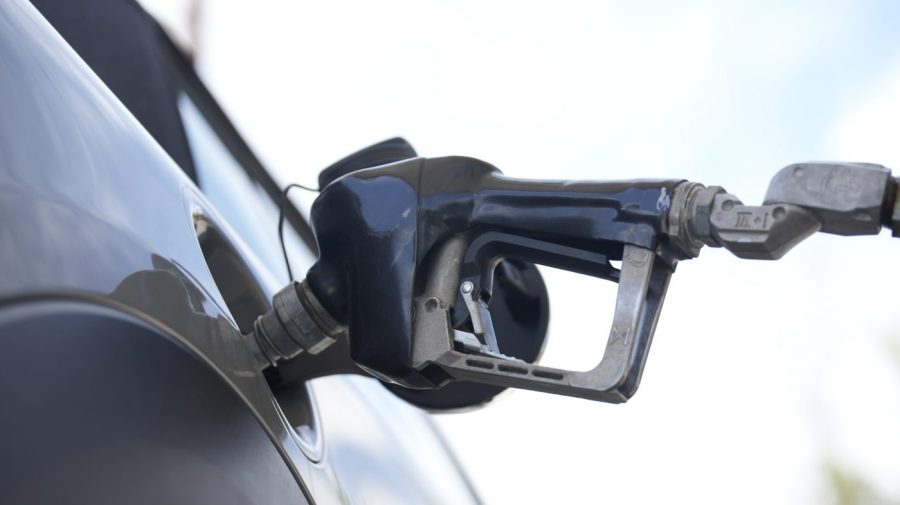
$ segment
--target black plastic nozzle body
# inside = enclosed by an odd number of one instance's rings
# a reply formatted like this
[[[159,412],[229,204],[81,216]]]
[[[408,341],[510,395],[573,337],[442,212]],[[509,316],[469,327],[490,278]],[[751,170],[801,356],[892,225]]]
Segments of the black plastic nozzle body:
[[[594,273],[584,258],[568,258],[553,250],[555,245],[588,253],[601,253],[610,260],[620,259],[624,245],[629,244],[651,250],[665,258],[666,238],[662,232],[674,189],[682,180],[647,180],[600,182],[524,180],[504,177],[498,169],[483,161],[466,157],[418,158],[355,172],[335,180],[325,188],[312,206],[311,221],[321,255],[306,277],[310,288],[331,315],[348,326],[352,359],[369,372],[381,378],[413,388],[428,388],[440,385],[411,367],[414,324],[414,298],[426,275],[422,270],[429,255],[447,239],[462,235],[471,244],[487,234],[532,238],[528,249],[498,246],[491,256],[472,254],[473,261],[486,261],[493,264],[463,265],[462,272],[475,272],[482,279],[478,288],[490,291],[492,269],[500,255],[590,274]],[[672,267],[678,258],[671,257]]]

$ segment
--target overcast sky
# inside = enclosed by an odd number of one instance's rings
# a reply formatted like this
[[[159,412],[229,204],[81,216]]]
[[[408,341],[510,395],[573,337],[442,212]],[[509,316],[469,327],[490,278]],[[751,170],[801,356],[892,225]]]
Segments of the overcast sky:
[[[254,2],[205,2],[197,45],[199,71],[264,161],[286,182],[315,183],[318,170],[361,146],[402,134],[425,156],[460,154],[482,158],[517,177],[611,179],[641,177],[682,177],[725,187],[748,203],[759,203],[772,174],[791,162],[826,159],[878,162],[900,169],[900,40],[898,2],[487,2],[483,1],[293,2],[258,0]],[[900,501],[900,311],[895,310],[900,243],[886,236],[850,239],[816,236],[773,264],[741,261],[720,250],[708,250],[676,271],[639,393],[629,404],[616,406],[517,391],[480,411],[438,419],[487,503],[680,502],[707,503],[820,503],[830,498],[829,466],[858,479],[880,498]],[[548,364],[587,367],[602,352],[615,289],[592,279],[546,271],[553,301]],[[145,1],[159,12],[178,19],[182,1]]]

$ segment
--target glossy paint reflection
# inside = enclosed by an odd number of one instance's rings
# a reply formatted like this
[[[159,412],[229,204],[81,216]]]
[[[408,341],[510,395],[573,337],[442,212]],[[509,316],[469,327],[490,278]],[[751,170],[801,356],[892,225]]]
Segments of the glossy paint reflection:
[[[0,307],[30,299],[75,299],[129,310],[167,329],[186,351],[202,360],[231,388],[284,460],[286,467],[307,496],[320,504],[347,503],[350,496],[366,496],[381,475],[397,471],[379,463],[368,467],[366,478],[336,475],[350,464],[348,451],[329,450],[328,432],[338,440],[350,440],[351,435],[340,431],[361,429],[381,440],[377,447],[360,444],[357,451],[380,450],[366,455],[368,462],[386,458],[407,458],[406,472],[415,466],[442,468],[427,479],[410,485],[422,488],[418,496],[441,497],[431,490],[446,480],[445,470],[462,479],[431,430],[432,443],[399,451],[407,426],[428,426],[421,413],[404,404],[395,403],[389,411],[369,405],[368,416],[355,426],[338,424],[345,414],[332,408],[322,421],[327,427],[321,461],[315,463],[303,453],[293,429],[286,423],[210,272],[198,242],[193,216],[199,212],[229,240],[268,299],[281,286],[277,276],[250,251],[217,211],[91,71],[27,2],[17,0],[0,5],[0,217]],[[370,391],[350,393],[356,405],[397,400],[381,387]],[[330,393],[329,385],[320,388],[320,398]],[[473,502],[471,493],[454,503]],[[410,417],[394,426],[386,420]],[[278,243],[267,245],[278,255]],[[337,377],[330,384],[348,380]]]

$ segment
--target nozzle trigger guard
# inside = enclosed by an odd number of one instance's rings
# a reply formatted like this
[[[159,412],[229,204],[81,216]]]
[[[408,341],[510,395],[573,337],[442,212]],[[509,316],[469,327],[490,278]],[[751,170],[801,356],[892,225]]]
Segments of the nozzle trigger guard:
[[[429,268],[430,276],[421,295],[416,298],[416,318],[413,343],[413,365],[427,375],[445,375],[449,379],[470,381],[506,387],[512,387],[614,403],[625,402],[637,389],[672,270],[670,265],[650,250],[627,244],[611,253],[622,258],[622,270],[614,268],[606,254],[491,230],[469,241],[467,237],[458,237],[447,242],[431,261],[442,268]],[[504,258],[518,259],[613,281],[619,284],[616,306],[603,358],[592,370],[581,372],[541,366],[505,356],[496,347],[488,311],[494,268]],[[467,331],[466,321],[471,321],[471,332]]]

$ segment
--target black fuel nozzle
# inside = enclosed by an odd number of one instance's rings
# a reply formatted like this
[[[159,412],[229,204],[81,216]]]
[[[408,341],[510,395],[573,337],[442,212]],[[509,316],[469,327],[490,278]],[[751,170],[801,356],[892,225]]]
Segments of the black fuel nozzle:
[[[312,319],[292,316],[276,296],[276,311],[260,319],[256,338],[261,348],[285,346],[291,332],[276,335],[278,328],[297,329],[293,321],[320,321],[330,338],[349,337],[349,353],[355,365],[382,379],[413,389],[434,389],[452,381],[468,381],[502,387],[514,387],[616,403],[628,400],[638,386],[670,277],[678,261],[698,256],[701,246],[723,247],[743,259],[776,259],[815,231],[845,235],[875,234],[884,226],[898,229],[897,182],[884,167],[869,164],[809,163],[788,166],[773,177],[763,205],[749,206],[723,189],[680,180],[642,180],[609,182],[524,180],[505,177],[493,166],[470,157],[416,158],[347,174],[331,182],[314,202],[311,217],[321,256],[297,289],[287,291],[293,305],[311,311]],[[604,357],[591,371],[579,372],[545,367],[505,355],[493,325],[491,309],[495,268],[505,259],[534,263],[618,282],[618,295]],[[318,351],[317,339],[308,340],[308,352]]]
[[[322,306],[348,329],[351,357],[359,366],[379,378],[411,388],[436,388],[454,379],[550,392],[613,402],[623,402],[635,392],[669,278],[678,259],[689,256],[668,241],[664,231],[672,197],[681,180],[643,180],[610,182],[538,181],[507,178],[491,165],[469,157],[418,158],[348,174],[329,184],[314,203],[311,216],[321,255],[306,277],[306,284]],[[495,269],[502,259],[522,260],[618,282],[621,287],[604,360],[592,371],[576,372],[543,367],[504,355],[498,346],[489,310]]]

